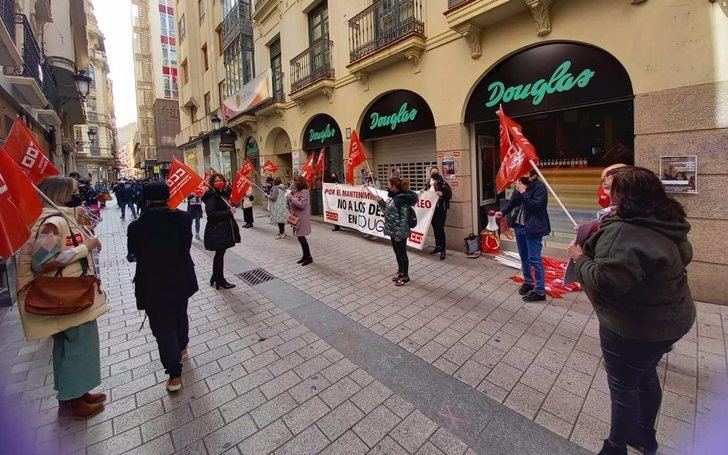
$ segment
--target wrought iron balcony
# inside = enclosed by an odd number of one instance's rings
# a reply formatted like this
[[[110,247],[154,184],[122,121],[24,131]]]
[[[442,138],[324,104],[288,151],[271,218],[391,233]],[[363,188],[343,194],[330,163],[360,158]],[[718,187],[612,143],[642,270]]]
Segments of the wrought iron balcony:
[[[16,19],[15,6],[16,0],[0,0],[0,18],[4,24],[11,38],[15,43],[16,35]]]
[[[334,69],[332,63],[332,55],[333,41],[323,39],[318,41],[306,50],[291,60],[291,92],[295,92],[313,84],[321,79],[334,77]]]
[[[229,47],[236,37],[242,34],[253,37],[250,0],[237,0],[223,21],[223,49]]]
[[[410,35],[416,34],[424,35],[423,0],[376,0],[373,4],[349,20],[350,60],[354,62],[374,53]]]

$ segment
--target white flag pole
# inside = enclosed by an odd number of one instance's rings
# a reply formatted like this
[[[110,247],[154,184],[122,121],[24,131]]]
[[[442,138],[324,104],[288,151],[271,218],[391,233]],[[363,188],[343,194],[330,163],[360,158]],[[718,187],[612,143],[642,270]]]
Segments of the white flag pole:
[[[553,196],[564,212],[572,223],[575,228],[579,226],[574,219],[556,193],[546,179],[535,162],[533,160],[529,160],[530,164]]]

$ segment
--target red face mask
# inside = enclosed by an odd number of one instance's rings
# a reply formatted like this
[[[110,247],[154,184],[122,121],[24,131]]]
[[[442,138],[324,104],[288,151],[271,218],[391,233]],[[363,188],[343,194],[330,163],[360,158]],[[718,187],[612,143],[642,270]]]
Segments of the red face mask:
[[[213,187],[218,190],[223,190],[226,186],[225,182],[223,181],[217,181],[213,183]]]
[[[608,208],[611,204],[611,200],[610,196],[606,192],[602,185],[600,185],[597,192],[598,200],[599,205],[603,208]]]

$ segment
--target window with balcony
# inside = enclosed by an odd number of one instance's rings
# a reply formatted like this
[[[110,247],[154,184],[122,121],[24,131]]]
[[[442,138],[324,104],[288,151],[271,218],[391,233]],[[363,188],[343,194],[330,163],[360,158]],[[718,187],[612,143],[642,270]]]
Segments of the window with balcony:
[[[224,60],[226,79],[226,95],[230,96],[235,93],[254,77],[253,46],[252,36],[240,34],[225,48],[224,55]]]
[[[270,62],[272,73],[273,99],[282,100],[284,91],[283,87],[282,72],[282,59],[280,39],[277,39],[269,45],[270,57]]]
[[[309,34],[309,46],[321,39],[329,39],[328,9],[327,2],[323,2],[308,14]]]
[[[309,41],[310,47],[291,61],[291,91],[295,92],[323,78],[330,78],[334,76],[334,72],[331,59],[333,42],[329,40],[328,8],[326,1],[310,12],[308,16],[309,30]]]
[[[375,0],[373,4],[352,18],[349,22],[350,52],[350,58],[352,62],[362,59],[408,36],[417,34],[424,35],[423,8],[423,0]]]

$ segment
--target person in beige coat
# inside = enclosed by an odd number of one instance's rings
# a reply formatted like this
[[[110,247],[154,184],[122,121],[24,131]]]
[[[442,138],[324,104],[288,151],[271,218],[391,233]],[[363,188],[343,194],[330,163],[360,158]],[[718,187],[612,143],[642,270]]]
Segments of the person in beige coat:
[[[60,316],[46,316],[28,313],[24,307],[29,285],[36,276],[55,276],[60,268],[64,277],[82,276],[82,260],[86,258],[88,265],[87,275],[96,275],[92,251],[101,247],[99,240],[85,231],[81,231],[66,219],[77,220],[81,214],[76,208],[80,202],[76,180],[66,177],[47,177],[38,184],[39,189],[61,209],[62,215],[58,209],[46,206],[40,217],[31,228],[31,238],[20,250],[17,269],[18,307],[26,338],[30,341],[53,337],[53,355],[54,388],[58,392],[59,414],[84,420],[104,410],[105,393],[89,393],[100,384],[100,360],[98,327],[96,320],[107,311],[106,295],[97,287],[93,305],[77,313]]]

